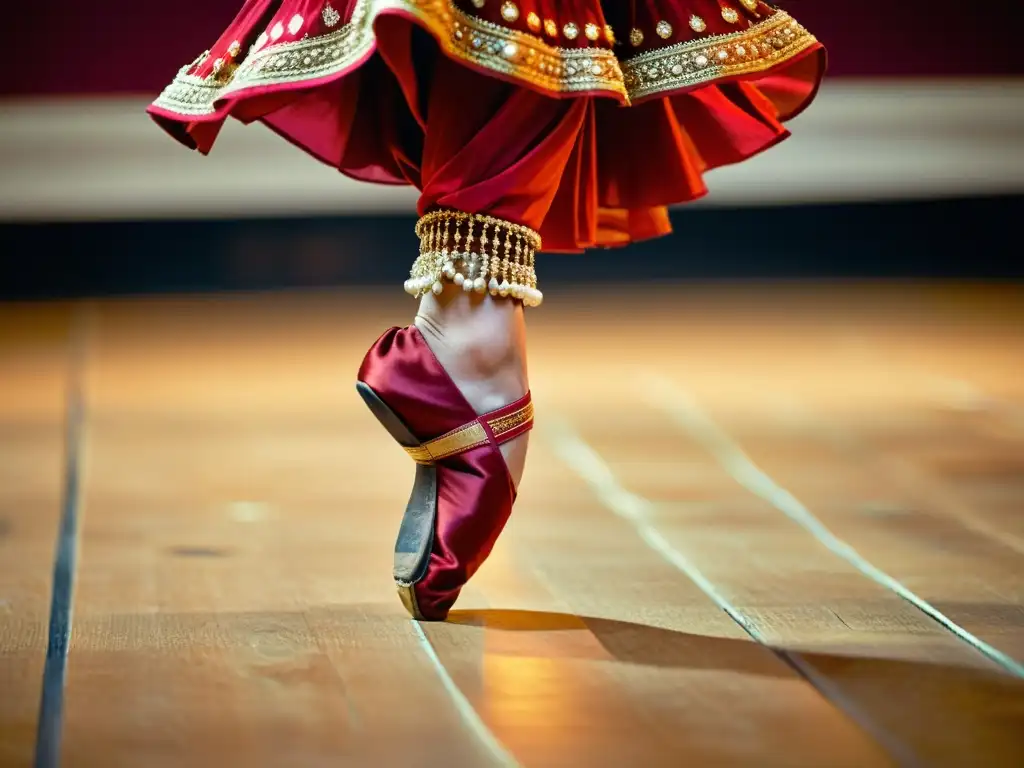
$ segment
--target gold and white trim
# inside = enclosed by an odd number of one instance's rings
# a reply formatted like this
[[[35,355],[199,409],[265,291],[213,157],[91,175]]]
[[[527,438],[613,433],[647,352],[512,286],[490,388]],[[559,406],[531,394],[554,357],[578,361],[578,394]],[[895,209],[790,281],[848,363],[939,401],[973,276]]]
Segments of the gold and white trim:
[[[783,11],[776,11],[766,19],[734,33],[698,39],[647,51],[621,61],[600,37],[593,45],[569,48],[551,45],[538,35],[479,19],[458,9],[450,0],[358,0],[347,23],[338,26],[337,12],[327,14],[329,3],[323,9],[324,26],[312,27],[326,31],[293,40],[281,40],[280,21],[262,35],[239,62],[229,50],[217,51],[219,66],[209,66],[210,51],[182,69],[152,105],[160,110],[194,119],[216,114],[221,102],[246,90],[321,81],[346,72],[370,55],[375,47],[374,20],[382,13],[395,12],[415,19],[435,37],[444,52],[452,58],[553,94],[587,93],[611,97],[625,103],[733,76],[764,71],[816,44],[815,38]],[[288,31],[300,32],[301,18],[293,17],[288,24]]]
[[[441,294],[446,283],[453,283],[466,292],[484,293],[521,300],[525,306],[540,306],[544,295],[538,290],[535,259],[543,244],[539,233],[527,227],[493,217],[450,210],[437,210],[426,214],[417,222],[416,233],[420,240],[420,252],[404,285],[405,291],[416,299],[430,292]]]
[[[764,71],[807,50],[817,42],[816,38],[785,12],[778,11],[770,17],[742,32],[708,37],[652,50],[633,57],[623,62],[624,83],[631,102],[731,77]]]

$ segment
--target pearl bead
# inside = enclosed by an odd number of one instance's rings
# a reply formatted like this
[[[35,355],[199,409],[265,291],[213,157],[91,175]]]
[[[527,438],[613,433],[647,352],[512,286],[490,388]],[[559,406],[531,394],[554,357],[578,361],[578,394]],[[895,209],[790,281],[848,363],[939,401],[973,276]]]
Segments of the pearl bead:
[[[465,279],[462,284],[463,290],[467,292],[473,291],[474,287],[474,281],[471,279]]]
[[[440,295],[443,290],[443,284],[439,281],[434,281],[432,288],[432,292],[436,295]]]
[[[499,286],[499,293],[503,298],[509,295],[510,286],[507,280],[503,280]]]
[[[464,276],[460,273],[455,275],[454,280],[455,284],[462,286],[465,280]]]
[[[473,285],[476,292],[481,293],[485,292],[486,286],[485,280],[481,277],[477,277],[474,281]]]
[[[500,287],[498,281],[493,276],[488,283],[487,287],[489,291],[493,294],[498,292]]]

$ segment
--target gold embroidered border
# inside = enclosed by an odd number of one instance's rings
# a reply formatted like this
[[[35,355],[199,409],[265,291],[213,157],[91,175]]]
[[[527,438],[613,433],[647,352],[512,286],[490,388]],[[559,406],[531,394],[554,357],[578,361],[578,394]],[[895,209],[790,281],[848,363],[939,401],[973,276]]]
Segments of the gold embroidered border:
[[[415,17],[434,34],[449,55],[532,84],[546,90],[560,92],[609,91],[627,100],[622,73],[616,56],[611,50],[597,47],[583,48],[560,48],[549,45],[538,37],[470,16],[456,7],[448,0],[379,0],[373,4],[376,11],[388,9],[402,11]]]
[[[188,73],[204,61],[208,53],[180,71],[173,81],[154,102],[154,106],[176,113],[191,116],[202,116],[216,112],[216,102],[238,91],[249,88],[301,82],[328,76],[344,71],[369,52],[373,48],[372,16],[367,12],[373,0],[361,0],[354,5],[350,22],[327,34],[300,40],[267,45],[257,50],[251,50],[243,61],[225,76],[200,77]]]
[[[488,421],[488,425],[491,429],[495,436],[495,439],[499,441],[504,434],[511,431],[532,420],[534,416],[534,406],[532,401],[521,408],[505,416]]]
[[[342,73],[370,52],[375,45],[373,21],[381,11],[398,11],[415,18],[434,35],[448,55],[555,93],[604,92],[631,101],[736,75],[763,71],[813,45],[817,40],[782,10],[744,31],[691,41],[647,52],[620,63],[611,50],[597,47],[567,49],[548,45],[541,38],[476,18],[461,11],[449,0],[358,0],[347,24],[323,35],[268,45],[250,52],[237,66],[225,66],[217,73],[202,78],[191,73],[206,60],[207,54],[180,70],[174,80],[154,102],[154,106],[181,115],[198,117],[215,113],[217,102],[244,89],[304,82]]]
[[[741,32],[704,38],[653,50],[628,59],[622,63],[625,86],[632,101],[728,77],[764,71],[816,44],[817,39],[784,11],[776,11],[771,17]]]
[[[216,102],[244,89],[301,82],[330,76],[344,71],[369,52],[375,44],[372,22],[380,12],[390,10],[402,12],[415,18],[437,38],[444,51],[451,56],[551,91],[564,92],[607,91],[626,99],[622,73],[614,53],[602,48],[563,49],[548,45],[539,38],[473,17],[461,11],[448,0],[360,0],[354,7],[350,21],[333,32],[301,40],[270,44],[249,53],[238,66],[205,78],[189,73],[206,59],[206,54],[180,71],[173,81],[154,102],[155,106],[181,115],[200,116],[215,113]]]
[[[403,448],[415,462],[429,464],[442,459],[474,448],[489,441],[482,423],[475,421],[418,446]],[[507,433],[533,420],[534,408],[532,401],[510,414],[492,419],[487,422],[497,440]]]

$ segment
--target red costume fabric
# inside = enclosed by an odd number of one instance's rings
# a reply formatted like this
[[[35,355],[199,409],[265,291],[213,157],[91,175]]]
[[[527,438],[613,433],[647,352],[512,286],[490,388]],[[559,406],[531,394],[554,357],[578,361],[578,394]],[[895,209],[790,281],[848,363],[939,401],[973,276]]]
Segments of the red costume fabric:
[[[539,230],[546,251],[577,252],[593,246],[615,246],[668,233],[667,206],[703,196],[705,171],[748,158],[789,136],[783,124],[811,103],[826,68],[822,45],[786,12],[760,0],[317,0],[248,0],[234,21],[208,51],[182,70],[148,110],[157,123],[186,146],[209,153],[226,118],[260,121],[316,158],[351,177],[369,182],[415,185],[421,192],[419,214],[442,208],[488,215]]]

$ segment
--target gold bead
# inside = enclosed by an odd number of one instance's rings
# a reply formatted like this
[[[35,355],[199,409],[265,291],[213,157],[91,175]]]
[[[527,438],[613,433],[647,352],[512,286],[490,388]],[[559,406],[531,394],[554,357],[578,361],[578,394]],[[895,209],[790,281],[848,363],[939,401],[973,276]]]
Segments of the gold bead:
[[[604,25],[604,34],[606,39],[610,45],[614,45],[616,41],[613,29],[610,25]]]
[[[544,22],[544,30],[547,35],[551,37],[557,37],[558,33],[558,30],[556,22],[550,19],[546,19]]]
[[[483,8],[485,4],[485,0],[472,0],[472,4],[477,8],[479,9]]]
[[[657,23],[656,28],[656,34],[663,39],[667,39],[671,37],[673,32],[673,28],[669,22],[662,20]]]
[[[759,0],[741,0],[742,4],[750,11],[756,11],[759,4]]]
[[[584,34],[588,40],[595,41],[600,37],[600,29],[595,23],[587,23],[584,28]]]
[[[579,33],[579,27],[573,22],[568,22],[563,27],[562,31],[567,40],[575,40]]]
[[[723,7],[721,13],[723,19],[729,23],[734,24],[738,23],[739,19],[739,15],[737,11],[728,7]]]
[[[536,32],[540,31],[542,25],[540,17],[534,12],[530,12],[527,17],[527,24],[531,31]]]
[[[512,2],[504,2],[501,8],[501,13],[502,17],[506,22],[513,23],[518,20],[520,12],[516,4]]]
[[[644,35],[642,31],[638,28],[633,28],[630,32],[629,38],[631,43],[634,47],[638,47],[642,44],[644,39]]]
[[[689,25],[693,31],[700,33],[706,30],[707,24],[700,16],[692,15],[689,21]]]

